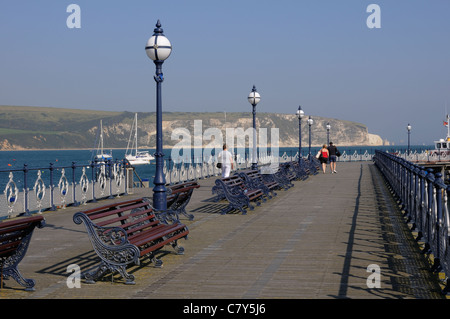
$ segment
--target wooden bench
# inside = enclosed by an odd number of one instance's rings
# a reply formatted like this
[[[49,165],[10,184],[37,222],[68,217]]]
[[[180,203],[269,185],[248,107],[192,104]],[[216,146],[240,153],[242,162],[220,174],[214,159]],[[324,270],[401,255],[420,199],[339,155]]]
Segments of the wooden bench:
[[[16,282],[25,287],[25,290],[30,291],[34,291],[35,281],[32,279],[27,279],[22,276],[18,269],[18,265],[24,257],[29,246],[33,231],[36,227],[41,228],[45,226],[45,220],[42,215],[33,215],[35,216],[20,217],[9,220],[4,220],[0,222],[0,290],[3,286],[3,279],[13,278]]]
[[[280,170],[290,182],[291,182],[298,179],[298,178],[297,174],[290,169],[290,162],[288,162],[280,164]]]
[[[314,156],[313,156],[309,159],[304,159],[304,161],[306,165],[310,170],[312,175],[317,175],[319,172],[321,164],[320,163],[318,159]]]
[[[273,175],[271,174],[262,174],[257,170],[246,170],[244,171],[240,171],[238,174],[244,181],[247,187],[255,188],[259,188],[263,191],[265,196],[266,196],[270,199],[275,196],[277,196],[276,190],[280,188],[280,184],[273,179],[264,178],[263,175]]]
[[[294,180],[293,176],[287,174],[285,169],[282,164],[280,164],[277,169],[270,174],[262,174],[266,180],[272,180],[278,183],[280,188],[286,190],[294,186],[294,185],[291,180]]]
[[[155,252],[170,244],[175,250],[177,254],[184,254],[184,249],[176,244],[180,238],[187,238],[189,232],[188,228],[166,212],[155,212],[146,198],[140,198],[107,205],[84,211],[75,213],[73,219],[76,224],[84,223],[94,249],[102,261],[95,270],[83,274],[88,283],[93,283],[108,272],[118,272],[126,280],[126,284],[134,284],[134,276],[127,273],[126,268],[129,264],[139,264],[139,257],[149,257],[156,267],[162,267],[162,261],[155,258]]]
[[[190,220],[194,220],[194,214],[187,214],[186,207],[190,200],[192,196],[193,190],[201,186],[195,181],[190,181],[188,182],[180,183],[166,186],[167,192],[167,207],[178,214],[182,214]]]
[[[261,201],[266,201],[263,191],[259,188],[248,188],[241,177],[237,175],[216,179],[215,184],[212,190],[213,194],[216,194],[216,201],[223,199],[225,199],[230,203],[226,208],[222,210],[222,214],[224,214],[235,209],[240,210],[244,215],[247,212],[246,207],[253,211],[254,207],[250,202],[254,202],[258,207],[261,203]]]
[[[303,161],[303,159],[301,164],[297,161],[288,162],[287,164],[288,168],[292,173],[296,175],[296,179],[301,180],[305,180],[309,177],[310,171],[309,167],[307,167]]]
[[[301,158],[300,161],[295,161],[294,164],[294,168],[296,168],[298,170],[304,172],[309,178],[309,175],[312,175],[311,169],[310,168],[305,162],[304,158]]]

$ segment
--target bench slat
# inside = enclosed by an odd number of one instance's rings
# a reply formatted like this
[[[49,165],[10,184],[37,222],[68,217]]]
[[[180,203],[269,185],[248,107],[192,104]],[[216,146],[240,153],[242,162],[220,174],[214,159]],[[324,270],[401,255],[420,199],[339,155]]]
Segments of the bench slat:
[[[170,226],[166,225],[158,225],[160,226],[153,227],[151,230],[137,234],[134,238],[130,239],[130,242],[137,246],[140,246],[152,241],[159,239],[171,233],[179,230],[184,228],[184,225],[174,225]]]
[[[170,243],[174,241],[182,238],[186,236],[188,232],[187,231],[173,236],[169,239],[163,241],[154,245],[154,247],[152,247],[145,249],[142,250],[141,253],[142,256],[147,254],[150,252],[156,250],[154,249],[159,249]]]
[[[17,249],[21,242],[21,240],[14,240],[16,241],[11,241],[0,245],[0,257],[5,257],[11,255],[11,252],[13,252]]]
[[[108,207],[104,209],[100,209],[97,211],[92,211],[85,214],[92,220],[94,220],[110,216],[111,215],[120,213],[129,210],[143,207],[148,205],[149,204],[145,202],[141,202],[132,205],[122,206],[119,208],[116,206],[108,206]]]
[[[112,226],[117,225],[115,226],[126,227],[123,225],[127,224],[131,224],[136,223],[137,218],[133,218],[142,215],[152,213],[148,216],[153,216],[153,218],[157,218],[154,214],[152,208],[144,210],[137,211],[131,214],[123,214],[122,215],[123,211],[117,212],[114,213],[116,214],[109,214],[110,219],[103,219],[100,221],[96,221],[96,225],[104,227],[107,226]],[[113,215],[117,215],[117,217],[113,218]],[[132,221],[127,221],[130,220]]]

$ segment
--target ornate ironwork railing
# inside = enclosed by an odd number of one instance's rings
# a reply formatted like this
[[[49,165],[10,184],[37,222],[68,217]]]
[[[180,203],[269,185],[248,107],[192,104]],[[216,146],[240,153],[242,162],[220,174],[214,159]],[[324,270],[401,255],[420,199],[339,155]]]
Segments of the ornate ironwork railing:
[[[125,163],[121,161],[112,161],[105,163],[97,163],[93,162],[89,165],[77,165],[73,162],[70,166],[55,167],[52,163],[47,167],[38,167],[30,168],[25,164],[23,169],[14,169],[9,171],[8,181],[3,191],[3,196],[0,196],[0,218],[11,217],[26,214],[38,213],[44,210],[54,210],[58,208],[64,209],[67,205],[82,205],[89,201],[94,201],[103,198],[118,196],[127,192],[126,185]],[[33,187],[29,189],[30,181],[34,181]],[[86,170],[90,169],[90,175]]]
[[[422,240],[424,244],[423,252],[434,255],[434,263],[432,267],[433,271],[443,271],[446,276],[446,286],[443,292],[448,293],[450,281],[448,277],[450,276],[450,246],[449,235],[450,223],[448,202],[450,187],[444,183],[441,173],[433,173],[433,169],[427,169],[398,156],[384,152],[377,151],[375,155],[374,161],[382,173],[392,189],[404,211],[408,222],[412,225],[412,229],[418,233],[418,240]]]

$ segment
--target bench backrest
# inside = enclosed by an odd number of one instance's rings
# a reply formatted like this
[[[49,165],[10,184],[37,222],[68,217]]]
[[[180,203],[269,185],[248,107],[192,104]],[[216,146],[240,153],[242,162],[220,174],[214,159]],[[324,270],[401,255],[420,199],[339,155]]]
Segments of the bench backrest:
[[[250,170],[252,171],[246,171],[245,174],[250,178],[254,178],[262,180],[262,177],[259,171],[255,170]]]
[[[6,258],[14,254],[16,250],[20,247],[22,240],[33,232],[34,228],[38,226],[42,223],[44,219],[42,215],[35,215],[37,216],[23,217],[19,217],[18,219],[8,220],[0,222],[0,259]]]
[[[243,187],[244,186],[244,182],[238,175],[234,175],[229,177],[223,178],[221,178],[221,180],[225,185],[230,187],[237,186]]]
[[[177,184],[167,186],[167,188],[171,190],[171,194],[174,194],[182,192],[188,192],[189,190],[198,188],[201,186],[197,183],[199,182],[191,181],[193,182],[188,182]]]
[[[129,236],[145,229],[159,225],[161,222],[156,216],[149,202],[143,198],[131,200],[103,206],[82,212],[96,225],[103,227],[119,227],[125,230],[128,236]]]
[[[187,182],[178,184],[170,185],[166,187],[169,191],[167,195],[167,206],[170,207],[175,203],[184,202],[189,199],[194,189],[199,188],[200,186],[197,182],[193,181],[191,182]]]

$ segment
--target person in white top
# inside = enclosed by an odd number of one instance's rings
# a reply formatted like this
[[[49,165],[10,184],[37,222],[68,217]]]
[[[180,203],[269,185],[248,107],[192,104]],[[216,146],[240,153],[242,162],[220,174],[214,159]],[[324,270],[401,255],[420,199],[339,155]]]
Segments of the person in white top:
[[[227,150],[227,146],[225,143],[223,146],[223,150],[218,156],[218,162],[222,163],[222,178],[227,177],[229,177],[232,168],[233,169],[234,169],[234,165],[232,157],[232,154]]]

